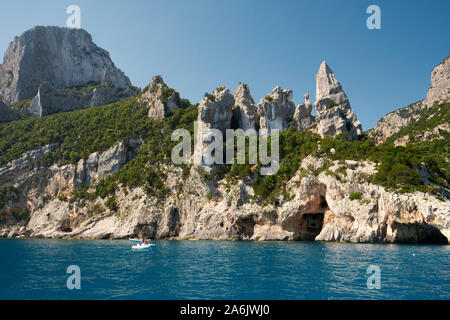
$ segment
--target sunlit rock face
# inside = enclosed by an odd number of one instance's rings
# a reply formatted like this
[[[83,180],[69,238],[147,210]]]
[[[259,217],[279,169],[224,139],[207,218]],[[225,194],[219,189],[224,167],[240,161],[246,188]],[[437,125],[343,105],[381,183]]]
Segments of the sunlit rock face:
[[[202,157],[206,154],[205,150],[212,141],[216,141],[216,137],[213,129],[221,131],[221,138],[225,137],[226,129],[231,129],[231,122],[233,114],[233,108],[235,104],[235,99],[228,89],[223,87],[219,87],[211,94],[205,96],[198,106],[198,116],[196,126],[196,133],[195,154],[194,156],[196,164],[204,164]]]
[[[268,133],[275,129],[282,131],[287,129],[289,125],[292,121],[295,110],[295,104],[291,101],[293,94],[292,90],[284,90],[277,86],[265,98],[261,99],[258,105],[258,115],[260,119],[260,129],[268,129]]]
[[[233,95],[235,100],[235,104],[233,108],[233,116],[231,125],[233,129],[241,128],[245,131],[249,129],[256,129],[255,125],[257,120],[257,109],[254,103],[254,100],[251,95],[248,85],[241,83],[236,89]]]
[[[322,63],[316,76],[316,97],[315,106],[317,113],[316,121],[318,133],[322,136],[328,135],[333,136],[341,134],[347,135],[347,140],[355,140],[363,135],[361,123],[357,119],[355,114],[351,109],[349,100],[342,88],[342,86],[336,78],[334,73],[324,60]]]
[[[376,163],[352,161],[333,161],[330,168],[332,174],[324,172],[315,175],[316,170],[324,166],[324,159],[308,156],[301,163],[301,168],[283,187],[293,196],[286,198],[280,195],[264,204],[254,201],[255,190],[250,180],[239,180],[230,185],[226,180],[211,182],[201,178],[202,168],[194,166],[184,176],[181,168],[173,167],[168,168],[165,184],[170,193],[160,201],[140,188],[119,187],[115,194],[118,207],[116,212],[109,211],[105,205],[105,199],[86,200],[86,205],[76,205],[56,197],[44,203],[39,201],[41,194],[69,194],[80,173],[86,171],[85,177],[95,177],[114,172],[123,157],[123,147],[119,145],[102,154],[92,155],[88,163],[35,170],[26,176],[28,189],[24,185],[28,202],[33,201],[35,205],[29,223],[20,229],[13,227],[0,228],[0,236],[26,236],[52,238],[125,238],[133,236],[144,236],[156,238],[197,239],[283,240],[335,241],[387,243],[447,243],[450,236],[450,217],[448,213],[449,200],[442,201],[431,195],[420,192],[404,194],[388,191],[384,187],[365,182],[358,182],[361,176],[373,174],[376,170]],[[92,207],[98,207],[103,211],[98,216],[92,217]],[[346,176],[335,171],[342,166],[346,167]],[[359,199],[350,199],[357,191],[360,195]],[[51,184],[39,184],[46,178]],[[183,184],[181,193],[180,179],[183,174]]]
[[[431,86],[427,94],[426,103],[428,107],[432,107],[433,105],[442,103],[450,101],[450,56],[443,60],[443,62],[433,69],[431,76]]]
[[[149,118],[161,120],[168,116],[172,115],[175,110],[181,107],[181,101],[178,92],[168,87],[161,76],[159,75],[153,77],[148,87],[144,91],[137,100],[142,104],[149,106],[149,112],[148,114]]]
[[[73,98],[76,106],[77,99],[85,107],[102,103],[116,101],[121,98],[135,95],[137,92],[126,75],[114,65],[107,51],[99,47],[93,42],[90,34],[84,30],[55,27],[48,27],[38,26],[27,31],[13,40],[6,51],[0,73],[0,94],[8,106],[23,100],[32,99],[37,95],[40,87],[44,83],[53,90],[45,90],[51,97],[43,97],[43,91],[39,97],[40,108],[46,108],[42,101],[46,99],[54,101],[58,96],[62,97],[62,104],[68,103],[65,97],[65,89],[72,88],[72,95],[78,94],[79,98]],[[109,88],[108,92],[100,90],[93,94],[94,88]],[[92,87],[90,91],[85,90],[81,93],[81,88]],[[56,109],[55,105],[50,105],[49,110]],[[57,112],[66,111],[66,106]],[[41,113],[52,113],[45,110]]]
[[[295,112],[293,117],[294,125],[295,126],[297,130],[304,130],[310,127],[313,123],[315,119],[315,117],[311,115],[312,109],[312,105],[309,99],[309,95],[307,92],[304,96],[305,102],[300,104],[296,107]]]

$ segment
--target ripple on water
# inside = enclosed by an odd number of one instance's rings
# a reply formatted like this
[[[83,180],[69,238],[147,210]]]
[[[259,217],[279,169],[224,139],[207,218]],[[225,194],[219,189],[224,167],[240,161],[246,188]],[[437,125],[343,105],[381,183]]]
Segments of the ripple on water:
[[[450,299],[449,246],[415,245],[386,245],[292,242],[155,241],[156,247],[147,252],[132,252],[128,241],[71,241],[49,240],[0,240],[0,299],[7,299]],[[81,267],[82,290],[68,290],[66,286],[66,267],[74,264]],[[371,290],[367,289],[367,269],[368,265],[378,265],[381,270],[381,290]]]

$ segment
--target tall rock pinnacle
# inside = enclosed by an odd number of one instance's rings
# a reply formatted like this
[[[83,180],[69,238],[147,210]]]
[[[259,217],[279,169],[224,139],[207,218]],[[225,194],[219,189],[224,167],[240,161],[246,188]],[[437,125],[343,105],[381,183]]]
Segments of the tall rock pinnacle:
[[[248,86],[245,84],[241,83],[236,89],[233,95],[235,100],[235,105],[233,109],[232,127],[237,128],[243,129],[245,131],[249,129],[255,129],[255,125],[257,118],[257,109],[255,105]],[[233,123],[234,121],[237,123]]]
[[[328,65],[323,61],[316,76],[316,99],[315,106],[317,113],[316,121],[318,133],[322,136],[326,135],[335,136],[341,134],[347,135],[347,139],[354,140],[363,135],[361,123],[357,119],[355,114],[351,109],[349,100],[342,88],[342,86],[336,78],[334,73]]]
[[[320,66],[319,70],[316,76],[316,101],[315,106],[317,110],[319,110],[334,104],[340,105],[345,108],[350,108],[349,100],[342,88],[342,86],[336,78],[334,73],[324,60]]]

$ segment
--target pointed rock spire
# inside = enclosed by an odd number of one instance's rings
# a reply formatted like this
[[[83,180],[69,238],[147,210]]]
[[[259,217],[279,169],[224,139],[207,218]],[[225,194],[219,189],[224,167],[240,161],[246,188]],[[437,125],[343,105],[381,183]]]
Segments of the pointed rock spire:
[[[177,109],[181,107],[181,101],[179,95],[175,90],[168,87],[165,83],[163,79],[160,75],[155,75],[152,79],[149,85],[144,90],[142,94],[137,100],[142,104],[150,106],[148,117],[153,119],[157,119],[161,120],[170,115]]]
[[[235,100],[235,104],[233,108],[233,116],[231,125],[233,129],[239,128],[245,131],[249,129],[255,129],[255,125],[257,118],[257,109],[255,105],[254,100],[251,95],[248,85],[241,83],[236,89],[233,95]]]
[[[324,108],[335,105],[340,105],[345,108],[350,108],[349,100],[342,88],[342,86],[336,78],[334,73],[330,67],[326,63],[326,61],[323,61],[320,66],[319,70],[316,76],[316,100],[315,107],[318,111]]]
[[[317,111],[317,115],[316,120],[318,133],[322,136],[327,135],[335,136],[341,134],[345,134],[349,140],[355,140],[363,135],[361,124],[357,119],[355,114],[351,109],[349,100],[342,87],[331,68],[323,61],[316,76],[316,98],[315,107]]]

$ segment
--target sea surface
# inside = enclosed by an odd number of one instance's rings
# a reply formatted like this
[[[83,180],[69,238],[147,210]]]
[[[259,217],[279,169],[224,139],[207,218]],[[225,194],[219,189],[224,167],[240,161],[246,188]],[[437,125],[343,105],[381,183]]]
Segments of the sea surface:
[[[299,242],[239,242],[205,241],[155,241],[156,246],[146,252],[133,252],[129,241],[0,240],[0,299],[233,299],[438,299],[450,299],[450,246],[430,245],[388,245]],[[72,274],[67,274],[67,268],[73,264],[80,268],[80,289],[68,290],[67,281]],[[380,284],[380,288],[368,289],[368,277],[370,285]],[[377,279],[376,267],[368,268],[372,265],[379,266],[379,283]]]

